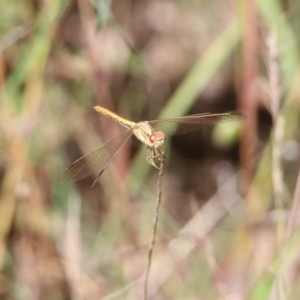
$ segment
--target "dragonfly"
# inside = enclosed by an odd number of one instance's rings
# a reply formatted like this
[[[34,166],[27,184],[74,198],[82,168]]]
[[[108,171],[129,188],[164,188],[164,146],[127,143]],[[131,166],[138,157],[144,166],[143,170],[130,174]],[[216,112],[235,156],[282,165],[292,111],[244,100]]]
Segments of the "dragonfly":
[[[99,105],[94,107],[96,111],[112,119],[121,125],[126,128],[121,134],[107,142],[99,148],[78,159],[69,166],[64,173],[63,178],[72,181],[78,181],[94,173],[98,174],[92,186],[93,187],[99,178],[122,147],[130,138],[133,134],[139,140],[147,146],[147,150],[146,159],[152,166],[159,170],[158,162],[159,164],[164,157],[164,146],[166,138],[165,134],[182,134],[198,130],[205,125],[213,125],[220,122],[228,122],[237,121],[242,119],[241,113],[237,112],[213,114],[209,113],[203,113],[174,118],[169,118],[138,122],[137,123],[126,119],[107,109]]]

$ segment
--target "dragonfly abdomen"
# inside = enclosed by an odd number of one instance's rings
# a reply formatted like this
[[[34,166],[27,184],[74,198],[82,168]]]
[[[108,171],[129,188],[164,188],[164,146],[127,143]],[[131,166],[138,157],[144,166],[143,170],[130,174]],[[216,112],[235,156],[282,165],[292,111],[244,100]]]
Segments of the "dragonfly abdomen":
[[[107,116],[116,121],[122,125],[127,128],[130,128],[135,125],[135,122],[125,119],[118,115],[103,107],[99,106],[94,106],[94,109],[98,112],[102,113],[103,115]]]

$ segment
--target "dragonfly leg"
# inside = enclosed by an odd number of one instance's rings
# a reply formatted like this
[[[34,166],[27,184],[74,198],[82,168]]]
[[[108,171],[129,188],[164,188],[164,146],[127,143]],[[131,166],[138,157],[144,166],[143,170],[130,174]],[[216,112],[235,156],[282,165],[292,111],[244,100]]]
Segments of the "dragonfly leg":
[[[152,158],[155,159],[160,160],[160,162],[163,158],[164,154],[164,152],[162,152],[156,149],[157,150],[157,154],[155,155],[154,149],[153,151]]]
[[[158,170],[160,169],[155,162],[155,160],[157,160],[162,161],[164,157],[164,153],[158,150],[159,149],[154,149],[147,147],[147,161],[152,165]],[[156,150],[157,152],[154,151]]]
[[[159,170],[159,168],[156,164],[154,160],[155,159],[154,155],[155,157],[153,149],[147,147],[147,161],[158,170]]]

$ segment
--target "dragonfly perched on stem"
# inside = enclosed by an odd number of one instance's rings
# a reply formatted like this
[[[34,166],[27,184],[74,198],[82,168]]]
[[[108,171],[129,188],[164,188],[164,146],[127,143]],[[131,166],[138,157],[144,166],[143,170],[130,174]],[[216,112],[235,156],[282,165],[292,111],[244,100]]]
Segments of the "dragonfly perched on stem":
[[[94,186],[98,179],[121,148],[129,139],[133,134],[143,143],[147,146],[147,161],[157,169],[159,169],[157,164],[163,159],[165,139],[165,134],[179,134],[186,133],[198,130],[205,125],[212,125],[221,122],[228,122],[237,121],[242,119],[242,115],[238,112],[214,114],[206,113],[198,114],[175,118],[170,118],[139,122],[137,123],[126,119],[101,106],[95,106],[94,109],[98,112],[113,119],[126,128],[124,132],[106,143],[99,148],[80,158],[70,165],[64,173],[64,178],[73,181],[77,181],[86,177],[94,173],[98,174],[92,186]]]

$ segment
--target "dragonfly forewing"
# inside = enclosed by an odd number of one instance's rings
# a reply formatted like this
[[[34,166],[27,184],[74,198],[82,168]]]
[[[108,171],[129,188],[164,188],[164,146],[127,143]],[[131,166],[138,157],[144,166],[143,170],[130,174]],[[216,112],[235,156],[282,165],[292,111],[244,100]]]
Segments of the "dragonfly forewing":
[[[156,120],[148,121],[149,124],[155,128],[153,129],[162,131],[166,134],[171,135],[182,134],[190,132],[199,130],[207,125],[213,125],[219,123],[224,123],[242,120],[244,116],[238,112],[233,112],[231,113],[211,114],[209,113],[199,114],[181,117],[175,118],[160,119]]]
[[[106,168],[110,162],[120,149],[132,135],[132,130],[126,130],[121,134],[106,143],[99,148],[82,157],[73,163],[65,172],[63,176],[64,180],[77,181],[86,177],[92,174],[97,174],[99,177]]]

